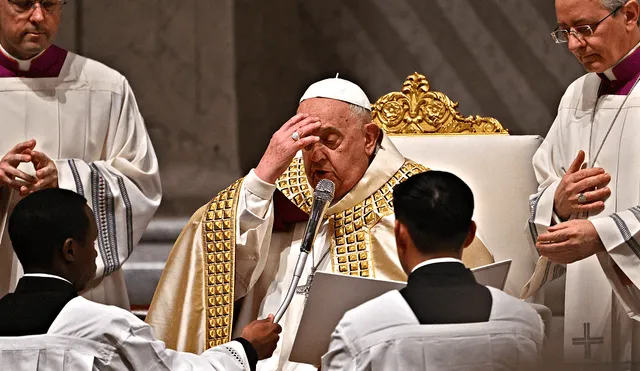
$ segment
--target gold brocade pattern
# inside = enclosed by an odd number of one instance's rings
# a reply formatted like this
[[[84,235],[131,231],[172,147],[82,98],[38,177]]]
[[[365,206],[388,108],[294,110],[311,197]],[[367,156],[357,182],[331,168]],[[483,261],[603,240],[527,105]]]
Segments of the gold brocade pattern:
[[[311,187],[308,183],[302,158],[296,157],[292,161],[287,169],[278,179],[276,183],[277,188],[295,205],[309,215],[311,208],[313,199],[313,195]]]
[[[427,168],[408,159],[387,183],[358,205],[344,211],[328,216],[330,228],[333,232],[331,244],[332,271],[344,274],[355,275],[366,277],[375,276],[373,256],[371,252],[370,229],[384,217],[393,212],[392,199],[392,190],[395,185],[402,182],[411,176],[428,170]],[[308,213],[312,204],[313,195],[306,176],[302,159],[296,157],[285,172],[276,183],[280,191],[299,208]]]
[[[372,107],[372,113],[373,121],[389,135],[424,134],[508,134],[507,130],[496,119],[489,117],[472,116],[464,117],[457,111],[458,103],[453,101],[447,96],[440,92],[430,91],[430,86],[425,76],[416,72],[408,77],[404,83],[401,92],[393,92],[380,97]]]
[[[206,293],[206,349],[231,341],[234,305],[235,246],[236,237],[235,228],[236,212],[238,200],[238,195],[242,182],[242,178],[220,193],[209,204],[203,218],[202,224],[203,242],[206,265],[205,277]]]
[[[366,277],[375,277],[374,263],[371,251],[370,229],[384,217],[393,213],[393,188],[413,175],[430,170],[424,166],[409,160],[407,160],[399,170],[390,178],[388,182],[361,203],[349,209],[330,216],[330,224],[334,231],[334,237],[331,241],[332,271],[344,274]]]

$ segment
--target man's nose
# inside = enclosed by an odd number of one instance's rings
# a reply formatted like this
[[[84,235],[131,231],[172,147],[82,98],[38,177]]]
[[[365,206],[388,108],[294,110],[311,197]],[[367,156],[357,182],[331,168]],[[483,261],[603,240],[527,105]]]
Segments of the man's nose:
[[[567,44],[568,45],[568,49],[572,52],[577,52],[578,49],[584,46],[584,41],[580,37],[573,33],[569,33]]]
[[[304,149],[309,153],[311,161],[316,162],[318,162],[325,158],[325,156],[322,144],[318,143],[314,143]]]
[[[42,8],[41,4],[38,2],[34,4],[34,8],[30,16],[30,21],[36,23],[42,22],[44,19],[44,11]]]

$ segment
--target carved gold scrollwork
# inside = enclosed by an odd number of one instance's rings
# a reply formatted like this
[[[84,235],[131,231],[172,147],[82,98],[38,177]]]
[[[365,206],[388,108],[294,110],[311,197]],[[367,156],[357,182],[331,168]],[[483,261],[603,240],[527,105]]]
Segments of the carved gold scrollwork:
[[[401,92],[392,92],[381,97],[372,106],[373,121],[381,127],[389,135],[414,134],[508,134],[507,130],[496,119],[489,117],[472,116],[464,117],[457,111],[458,103],[453,101],[447,96],[440,92],[430,91],[430,86],[425,76],[416,72],[408,77],[404,83]]]

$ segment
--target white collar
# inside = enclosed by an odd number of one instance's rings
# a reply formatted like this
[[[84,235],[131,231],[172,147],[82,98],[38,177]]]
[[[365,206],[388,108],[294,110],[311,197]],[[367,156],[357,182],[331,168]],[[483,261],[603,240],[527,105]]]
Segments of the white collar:
[[[46,49],[39,53],[35,56],[27,60],[22,60],[15,57],[5,50],[3,46],[0,43],[0,50],[4,55],[18,63],[19,70],[22,71],[29,71],[31,66],[31,62],[35,59],[37,58],[44,53],[47,49]]]
[[[32,277],[51,278],[55,278],[66,282],[72,285],[73,285],[71,282],[66,279],[59,276],[43,273],[28,273],[23,276],[24,277]]]
[[[622,58],[611,67],[602,73],[606,76],[609,81],[613,81],[616,80],[616,77],[614,73],[613,74],[613,69],[620,63],[637,50],[640,46],[640,42],[637,44]]]
[[[459,259],[454,258],[450,257],[444,257],[442,258],[436,258],[427,260],[420,263],[413,268],[411,272],[412,273],[416,270],[424,266],[433,264],[442,263],[459,263],[464,265],[464,263]]]

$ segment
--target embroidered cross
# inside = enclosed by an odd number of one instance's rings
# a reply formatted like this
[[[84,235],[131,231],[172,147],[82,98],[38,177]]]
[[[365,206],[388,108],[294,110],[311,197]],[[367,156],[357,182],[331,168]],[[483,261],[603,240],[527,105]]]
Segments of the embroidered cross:
[[[307,298],[309,294],[310,288],[312,284],[315,273],[315,271],[314,271],[308,275],[306,283],[302,285],[296,287],[296,294],[303,294],[305,295],[305,299]]]
[[[591,345],[602,344],[604,343],[604,339],[602,336],[598,337],[591,337],[590,332],[590,323],[583,323],[584,335],[582,338],[572,338],[572,345],[583,345],[585,349],[585,359],[591,359]]]

